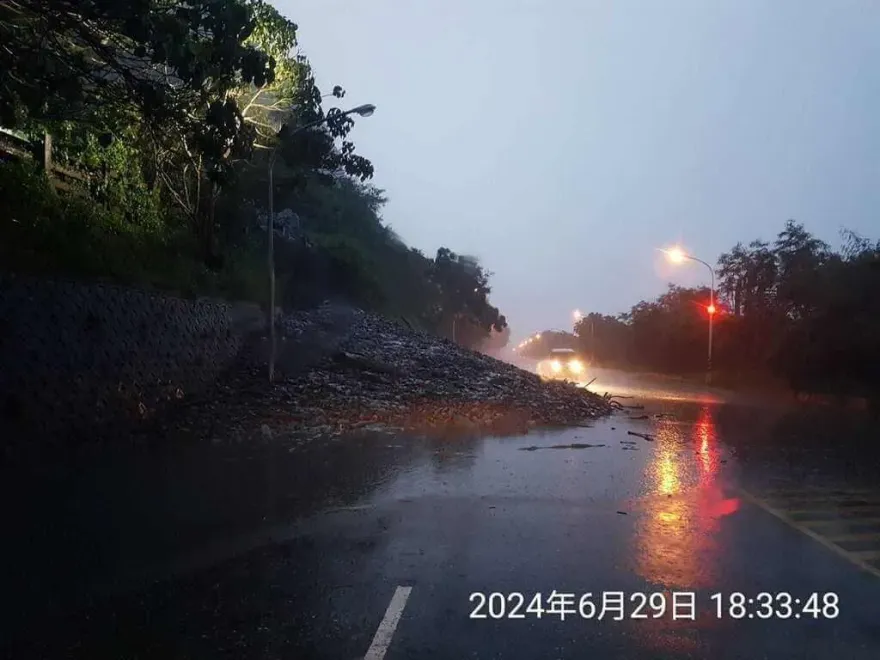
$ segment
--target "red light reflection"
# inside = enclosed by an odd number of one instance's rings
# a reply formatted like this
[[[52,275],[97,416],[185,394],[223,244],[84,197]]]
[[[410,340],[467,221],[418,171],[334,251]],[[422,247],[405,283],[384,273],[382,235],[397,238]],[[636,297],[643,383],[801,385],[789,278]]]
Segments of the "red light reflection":
[[[658,428],[658,446],[647,475],[653,486],[643,520],[639,524],[636,541],[638,571],[645,578],[668,588],[689,589],[707,587],[717,582],[716,568],[720,549],[715,539],[719,526],[719,519],[739,509],[739,499],[726,497],[718,479],[720,464],[720,450],[711,406],[703,406],[692,431],[681,432],[687,427],[669,425]]]

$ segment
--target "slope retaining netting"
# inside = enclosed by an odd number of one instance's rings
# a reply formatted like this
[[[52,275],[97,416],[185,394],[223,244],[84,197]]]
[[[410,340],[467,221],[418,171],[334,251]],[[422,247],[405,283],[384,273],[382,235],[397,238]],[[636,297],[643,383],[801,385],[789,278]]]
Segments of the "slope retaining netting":
[[[100,429],[106,430],[151,417],[164,404],[203,391],[232,363],[243,340],[232,328],[229,303],[211,300],[189,300],[118,286],[0,275],[0,423],[6,443],[87,440]]]

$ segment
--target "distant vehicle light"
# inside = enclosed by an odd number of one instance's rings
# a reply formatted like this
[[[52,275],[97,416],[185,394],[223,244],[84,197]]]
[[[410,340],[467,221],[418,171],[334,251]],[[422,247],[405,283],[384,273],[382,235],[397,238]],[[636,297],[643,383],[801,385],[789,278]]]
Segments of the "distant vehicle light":
[[[556,360],[552,361],[551,366],[552,370],[557,373],[561,371],[562,369],[562,365],[560,361],[559,360]]]
[[[571,371],[575,373],[581,373],[584,369],[583,363],[578,360],[571,360],[568,365]]]

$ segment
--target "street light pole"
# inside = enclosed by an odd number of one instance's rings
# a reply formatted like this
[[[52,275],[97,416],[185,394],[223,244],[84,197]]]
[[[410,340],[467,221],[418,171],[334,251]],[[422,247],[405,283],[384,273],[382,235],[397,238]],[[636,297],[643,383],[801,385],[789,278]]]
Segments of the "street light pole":
[[[713,331],[715,311],[714,299],[715,301],[715,272],[713,267],[709,263],[691,255],[678,248],[674,248],[670,250],[661,250],[675,263],[680,263],[686,259],[699,263],[707,267],[710,273],[710,301],[707,309],[708,315],[708,348],[706,382],[708,386],[711,384],[712,377]]]
[[[277,145],[271,152],[268,170],[268,214],[267,223],[268,251],[267,260],[269,272],[269,289],[268,322],[270,334],[270,354],[268,370],[269,383],[274,382],[274,371],[276,355],[275,301],[276,291],[276,279],[274,257],[274,172],[277,150]]]
[[[270,354],[268,370],[269,382],[274,382],[274,376],[277,346],[275,322],[275,310],[276,280],[274,256],[274,228],[275,224],[274,207],[274,174],[278,145],[276,144],[271,150],[268,168],[268,207],[267,230],[268,237],[267,246],[268,251],[267,262],[269,273],[269,300],[268,321],[270,336]],[[362,117],[369,117],[375,110],[375,106],[371,104],[365,104],[341,113],[341,115],[329,115],[298,127],[290,133],[290,136],[317,126],[336,116],[344,116],[352,114],[357,114]]]

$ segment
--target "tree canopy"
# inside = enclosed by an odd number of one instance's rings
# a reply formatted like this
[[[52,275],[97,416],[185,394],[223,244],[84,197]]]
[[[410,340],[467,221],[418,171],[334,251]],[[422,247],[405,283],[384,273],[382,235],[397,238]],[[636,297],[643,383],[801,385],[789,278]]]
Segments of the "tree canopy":
[[[275,79],[275,59],[249,41],[257,24],[248,4],[235,0],[190,0],[184,3],[159,0],[4,0],[0,5],[0,121],[9,128],[31,121],[73,121],[107,130],[115,122],[136,119],[160,131],[172,126],[191,143],[190,148],[219,163],[233,154],[245,154],[253,137],[229,91],[244,85],[265,86]]]

